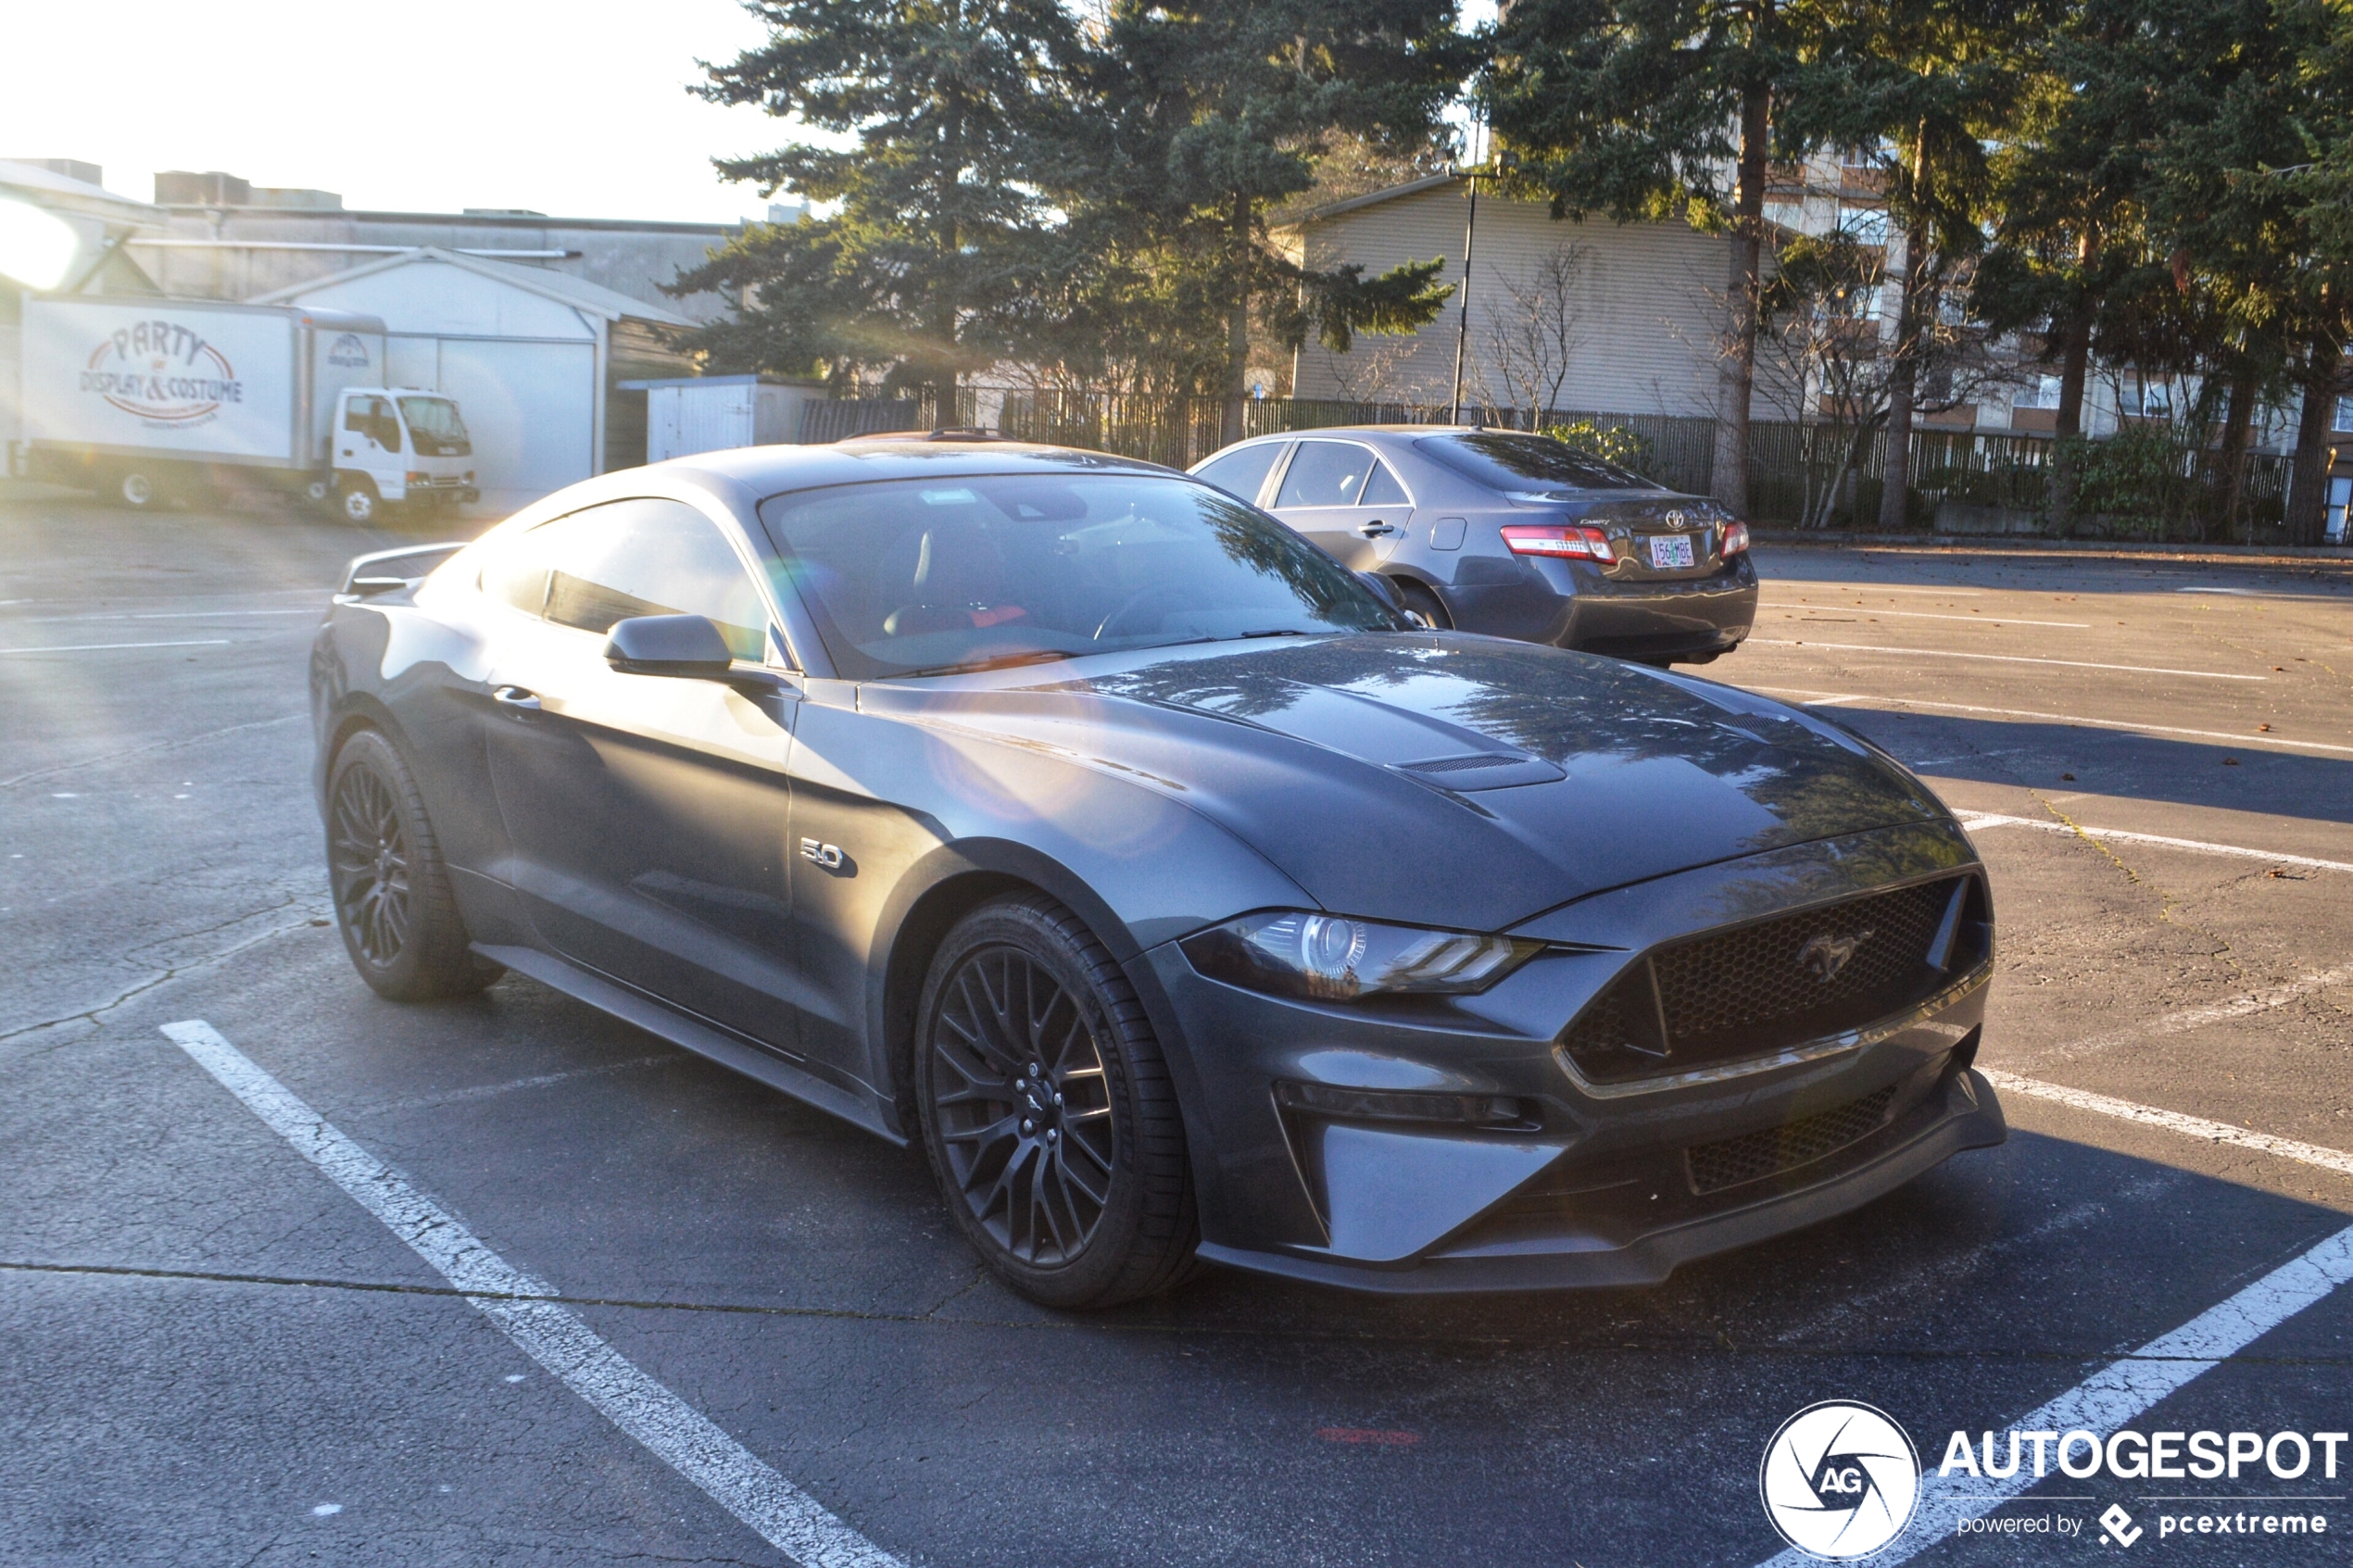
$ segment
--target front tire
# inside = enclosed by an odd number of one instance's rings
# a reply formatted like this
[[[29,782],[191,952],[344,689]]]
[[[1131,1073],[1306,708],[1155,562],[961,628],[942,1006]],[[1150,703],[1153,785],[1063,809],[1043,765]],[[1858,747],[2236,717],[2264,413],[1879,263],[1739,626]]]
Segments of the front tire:
[[[343,488],[340,504],[342,514],[347,521],[356,524],[368,525],[378,521],[383,506],[371,483],[364,478],[355,478]]]
[[[974,910],[951,930],[933,960],[919,1008],[913,1077],[924,1143],[950,1213],[990,1270],[1019,1293],[1049,1308],[1098,1309],[1171,1288],[1192,1273],[1198,1225],[1182,1121],[1165,1061],[1132,988],[1103,946],[1071,911],[1040,894],[999,898]]]
[[[437,999],[476,993],[497,980],[504,970],[475,956],[457,908],[447,872],[412,775],[396,750],[380,732],[367,729],[352,736],[338,752],[327,786],[327,850],[337,922],[350,960],[367,984],[386,998],[404,1002]]]

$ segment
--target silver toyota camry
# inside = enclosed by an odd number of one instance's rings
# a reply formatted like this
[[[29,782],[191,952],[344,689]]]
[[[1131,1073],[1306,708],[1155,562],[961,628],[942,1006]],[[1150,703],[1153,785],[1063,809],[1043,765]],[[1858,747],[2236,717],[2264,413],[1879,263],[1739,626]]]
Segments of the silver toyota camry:
[[[1359,426],[1261,437],[1226,447],[1191,470],[1197,477],[1265,508],[1352,569],[1388,578],[1409,607],[1434,624],[1657,663],[1707,663],[1737,647],[1752,628],[1758,591],[1745,524],[1712,500],[1677,493],[1548,436],[1466,427]]]

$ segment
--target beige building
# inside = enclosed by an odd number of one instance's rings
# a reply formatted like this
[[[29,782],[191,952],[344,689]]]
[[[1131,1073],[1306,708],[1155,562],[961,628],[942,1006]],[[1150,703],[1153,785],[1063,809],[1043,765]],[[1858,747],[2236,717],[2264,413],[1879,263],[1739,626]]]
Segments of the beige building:
[[[1459,293],[1439,319],[1407,338],[1363,334],[1349,354],[1335,355],[1312,340],[1295,359],[1294,394],[1302,397],[1445,406],[1452,399],[1458,338],[1464,346],[1464,402],[1490,408],[1524,408],[1709,418],[1716,414],[1718,338],[1729,268],[1728,241],[1680,222],[1555,221],[1545,204],[1503,199],[1484,186],[1478,194],[1466,334]],[[1277,227],[1277,238],[1292,259],[1317,270],[1355,262],[1371,277],[1404,262],[1445,258],[1442,281],[1459,285],[1471,207],[1467,180],[1441,174],[1313,209]]]

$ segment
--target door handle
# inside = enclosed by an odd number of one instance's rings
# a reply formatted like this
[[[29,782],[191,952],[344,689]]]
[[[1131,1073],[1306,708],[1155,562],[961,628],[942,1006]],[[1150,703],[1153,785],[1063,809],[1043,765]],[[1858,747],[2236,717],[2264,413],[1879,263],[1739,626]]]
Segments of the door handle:
[[[536,714],[542,710],[542,705],[537,696],[524,688],[510,684],[497,686],[492,693],[494,700],[501,706],[519,716]]]
[[[1399,533],[1398,528],[1379,520],[1374,520],[1360,526],[1358,531],[1363,537],[1371,538],[1380,537]]]

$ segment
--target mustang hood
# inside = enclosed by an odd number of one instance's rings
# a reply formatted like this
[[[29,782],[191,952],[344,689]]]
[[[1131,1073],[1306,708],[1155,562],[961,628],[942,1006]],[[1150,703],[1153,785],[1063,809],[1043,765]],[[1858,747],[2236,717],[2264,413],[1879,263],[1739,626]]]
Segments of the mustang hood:
[[[1331,910],[1486,931],[1505,928],[1576,897],[1680,870],[1798,843],[1944,815],[1918,783],[1847,734],[1795,709],[1724,686],[1559,649],[1456,634],[1340,637],[1176,651],[1076,680],[1017,685],[869,688],[861,704],[914,721],[1054,751],[1174,794],[1250,844]]]

